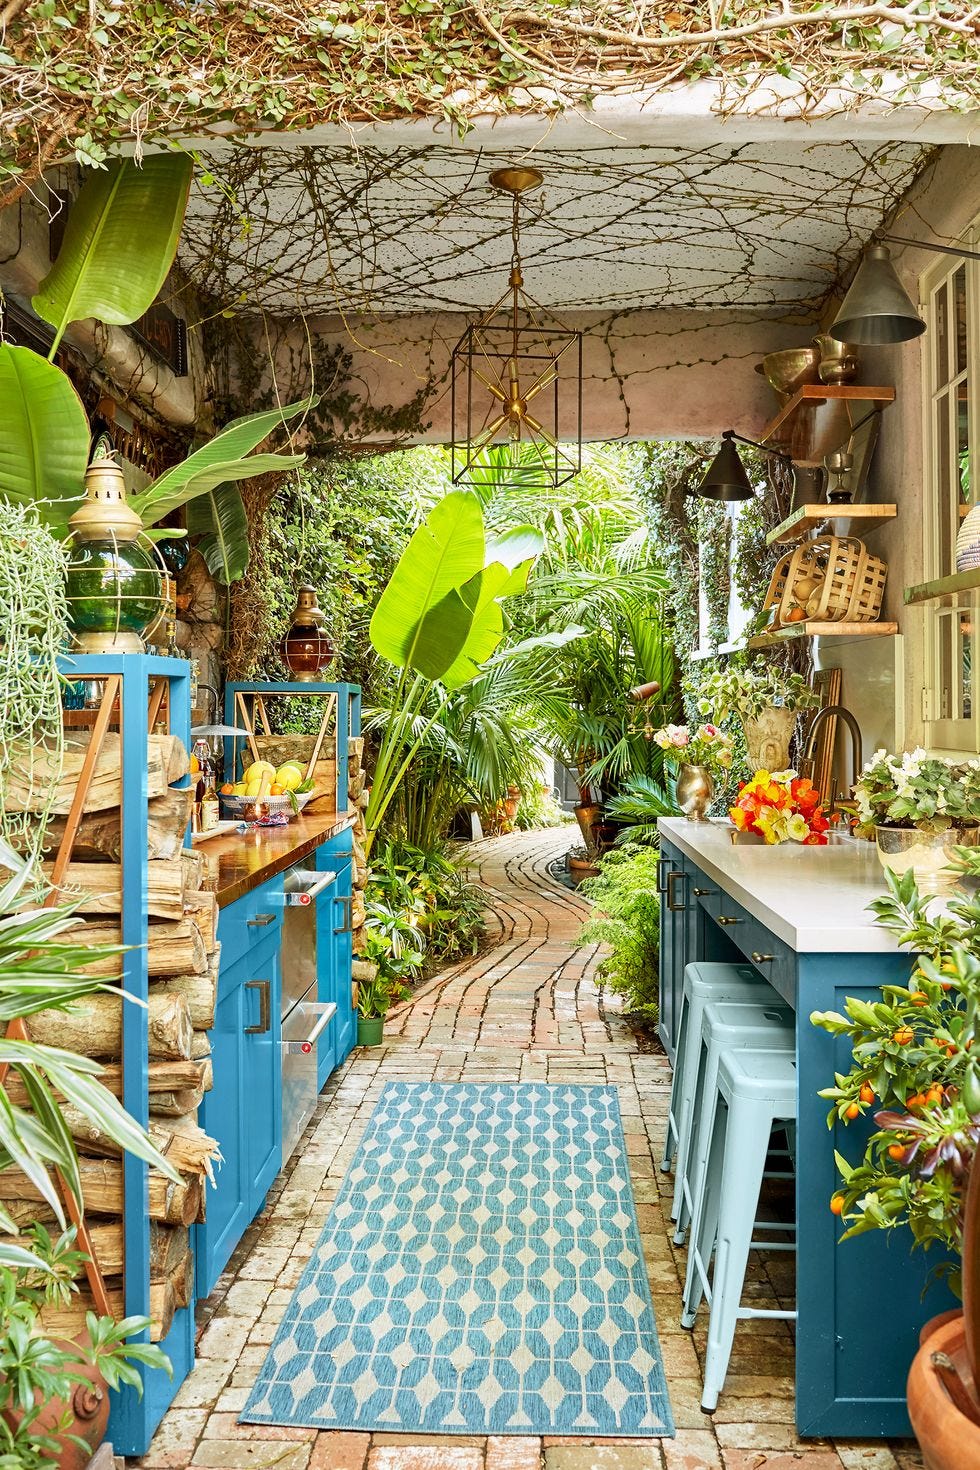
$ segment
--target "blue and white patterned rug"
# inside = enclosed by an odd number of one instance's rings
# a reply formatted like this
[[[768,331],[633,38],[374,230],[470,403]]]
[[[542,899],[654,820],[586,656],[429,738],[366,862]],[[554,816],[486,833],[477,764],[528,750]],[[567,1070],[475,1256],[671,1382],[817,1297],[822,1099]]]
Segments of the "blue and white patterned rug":
[[[674,1431],[640,1244],[615,1088],[539,1085],[403,1083],[388,1084],[240,1418],[245,1422],[368,1430],[460,1433],[664,1436]]]

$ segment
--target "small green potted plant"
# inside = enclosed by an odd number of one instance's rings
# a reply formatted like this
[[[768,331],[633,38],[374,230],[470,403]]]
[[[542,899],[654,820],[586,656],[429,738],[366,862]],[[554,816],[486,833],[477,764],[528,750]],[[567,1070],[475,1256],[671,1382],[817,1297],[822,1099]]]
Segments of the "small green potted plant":
[[[426,941],[420,925],[425,913],[425,905],[400,875],[382,875],[383,882],[374,881],[366,899],[365,944],[362,959],[375,967],[374,978],[358,980],[357,1045],[373,1046],[381,1044],[385,1017],[391,1006],[411,994],[408,981],[423,971]]]
[[[760,658],[748,665],[714,670],[691,686],[699,713],[719,722],[736,714],[742,723],[750,764],[754,770],[781,771],[790,765],[789,747],[798,714],[819,704],[820,698],[801,675],[786,671]]]
[[[919,890],[935,894],[950,889],[956,881],[956,848],[973,848],[980,842],[980,761],[957,762],[929,754],[920,748],[899,755],[877,750],[855,786],[859,830],[874,835],[881,865],[901,876],[912,871]]]

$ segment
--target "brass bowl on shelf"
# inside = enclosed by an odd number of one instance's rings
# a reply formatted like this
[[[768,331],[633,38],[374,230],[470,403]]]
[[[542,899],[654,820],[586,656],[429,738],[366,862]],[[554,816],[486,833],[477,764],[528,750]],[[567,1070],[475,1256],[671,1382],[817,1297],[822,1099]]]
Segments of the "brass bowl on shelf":
[[[819,381],[818,371],[821,353],[814,345],[803,348],[782,350],[766,355],[755,370],[764,376],[783,404],[804,385],[815,384]]]

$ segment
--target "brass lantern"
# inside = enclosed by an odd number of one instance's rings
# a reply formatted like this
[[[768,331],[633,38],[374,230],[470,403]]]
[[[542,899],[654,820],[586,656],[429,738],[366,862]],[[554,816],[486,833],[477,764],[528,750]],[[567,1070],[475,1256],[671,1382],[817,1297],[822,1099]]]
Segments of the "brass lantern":
[[[484,452],[494,445],[514,445],[512,482],[525,488],[555,488],[573,478],[581,470],[582,378],[582,333],[565,328],[525,292],[519,245],[519,201],[523,191],[541,185],[543,174],[530,167],[496,169],[490,176],[491,186],[512,196],[512,253],[508,287],[498,301],[462,335],[452,354],[452,483],[480,485],[487,479]],[[495,472],[496,483],[507,483],[507,470]]]
[[[89,653],[139,653],[145,650],[145,635],[158,620],[162,605],[161,563],[151,540],[145,535],[139,515],[127,503],[123,473],[106,445],[100,440],[85,476],[85,498],[69,520],[71,553],[66,575],[66,595],[75,649]]]
[[[334,652],[330,637],[324,632],[325,616],[318,605],[316,590],[311,585],[305,584],[298,588],[296,607],[292,613],[290,626],[282,642],[282,655],[293,680],[312,683],[333,658]]]

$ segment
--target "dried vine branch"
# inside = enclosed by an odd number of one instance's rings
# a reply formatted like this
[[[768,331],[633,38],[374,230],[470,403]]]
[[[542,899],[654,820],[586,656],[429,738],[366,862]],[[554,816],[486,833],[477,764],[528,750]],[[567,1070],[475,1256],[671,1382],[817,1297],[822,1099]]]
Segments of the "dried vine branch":
[[[820,0],[597,0],[561,6],[542,0],[496,13],[480,0],[315,0],[304,6],[213,0],[207,5],[122,5],[121,0],[9,0],[0,15],[0,203],[29,187],[45,166],[72,159],[95,166],[120,142],[142,148],[169,138],[368,122],[415,117],[442,119],[465,131],[476,115],[586,108],[598,93],[642,89],[650,93],[690,79],[720,83],[719,110],[749,112],[773,105],[758,89],[770,76],[785,80],[801,117],[824,105],[914,105],[959,110],[980,104],[980,8],[964,0],[880,0],[825,4]]]

